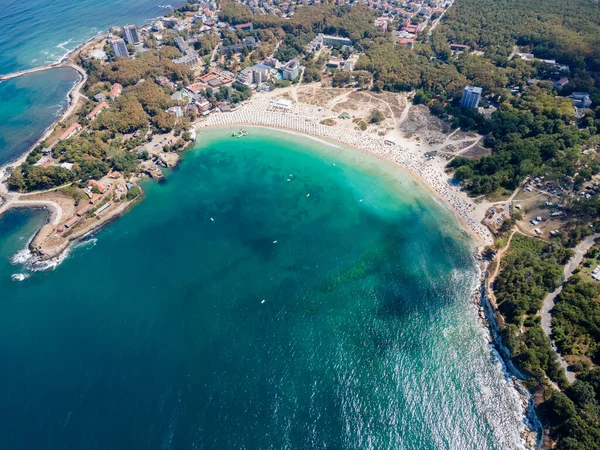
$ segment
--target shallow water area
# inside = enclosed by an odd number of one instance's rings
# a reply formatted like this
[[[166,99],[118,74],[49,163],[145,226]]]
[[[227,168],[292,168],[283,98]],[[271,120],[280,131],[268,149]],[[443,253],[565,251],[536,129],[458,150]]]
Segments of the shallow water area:
[[[73,69],[61,68],[0,82],[0,166],[15,160],[28,150],[41,136],[44,130],[57,120],[68,105],[67,94],[79,79],[79,74]]]
[[[470,297],[479,282],[471,244],[449,211],[442,209],[416,181],[401,170],[366,154],[280,131],[250,128],[248,137],[231,138],[232,128],[206,130],[165,184],[145,183],[147,197],[132,211],[95,235],[95,245],[78,246],[56,269],[37,273],[19,282],[10,278],[23,268],[8,261],[22,246],[44,217],[43,213],[15,212],[0,218],[0,353],[5,367],[0,373],[0,400],[12,413],[0,423],[1,448],[35,448],[42,438],[49,448],[282,448],[519,449],[523,422],[519,398],[489,345]]]
[[[158,0],[79,0],[75,1],[57,0],[50,1],[32,0],[2,0],[0,10],[0,74],[7,74],[45,65],[59,61],[80,44],[113,26],[122,26],[132,23],[142,25],[149,19],[163,15],[170,10],[164,7],[168,4],[176,6],[183,2],[178,0],[169,3]],[[67,94],[80,76],[72,69],[59,69],[35,73],[0,83],[0,166],[14,160],[23,154],[41,137],[43,133],[63,112],[67,104]]]

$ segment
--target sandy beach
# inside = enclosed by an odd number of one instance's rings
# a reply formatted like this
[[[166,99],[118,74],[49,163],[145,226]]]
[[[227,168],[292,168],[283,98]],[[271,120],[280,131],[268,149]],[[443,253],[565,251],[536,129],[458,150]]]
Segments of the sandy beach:
[[[252,99],[235,111],[223,113],[213,113],[207,119],[195,124],[195,129],[199,131],[205,127],[244,125],[251,125],[269,127],[296,132],[341,144],[367,152],[396,164],[410,173],[449,207],[459,220],[464,230],[472,236],[480,248],[493,243],[493,238],[488,228],[481,224],[489,205],[486,201],[476,203],[457,186],[451,183],[451,177],[445,172],[446,160],[439,157],[427,157],[426,154],[436,148],[426,143],[407,138],[397,129],[384,136],[376,133],[365,132],[354,129],[353,123],[349,120],[339,122],[332,126],[324,125],[319,122],[337,115],[328,109],[294,101],[289,109],[278,108],[270,95],[256,94]]]

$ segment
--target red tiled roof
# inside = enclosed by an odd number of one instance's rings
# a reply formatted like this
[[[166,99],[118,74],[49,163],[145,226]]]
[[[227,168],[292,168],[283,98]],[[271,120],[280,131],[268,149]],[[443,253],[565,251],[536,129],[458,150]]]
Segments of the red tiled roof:
[[[95,194],[90,200],[89,204],[94,204],[103,196],[99,194]]]
[[[96,106],[88,115],[87,118],[90,120],[94,119],[101,111],[109,106],[108,103],[104,102],[102,102]]]
[[[70,135],[77,131],[78,131],[82,128],[80,124],[76,123],[74,123],[61,134],[58,139],[61,140],[67,139]]]
[[[118,97],[123,87],[121,84],[117,83],[116,83],[112,86],[111,93],[111,97]]]
[[[96,180],[90,180],[88,184],[92,186],[97,188],[101,192],[103,192],[108,188]]]

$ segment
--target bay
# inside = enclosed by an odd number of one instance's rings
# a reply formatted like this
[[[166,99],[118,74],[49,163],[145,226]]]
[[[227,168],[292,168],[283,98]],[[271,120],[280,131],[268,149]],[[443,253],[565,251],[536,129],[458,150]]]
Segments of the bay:
[[[79,79],[79,74],[73,69],[61,68],[0,82],[0,166],[15,160],[28,150],[41,136],[43,132],[59,117],[68,105],[67,94]]]
[[[59,0],[55,1],[33,0],[3,0],[0,11],[0,59],[0,74],[6,74],[57,62],[73,49],[98,33],[105,32],[112,26],[122,26],[132,23],[141,25],[151,18],[163,15],[167,10],[159,6],[169,4],[177,6],[181,1],[141,0],[79,0],[75,1]],[[61,69],[37,73],[0,83],[0,166],[20,156],[41,137],[44,131],[64,110],[67,104],[67,94],[74,84],[78,74],[74,71]]]
[[[469,297],[479,281],[470,241],[458,227],[454,217],[403,171],[371,156],[312,139],[277,131],[251,128],[249,137],[231,138],[232,129],[214,129],[201,134],[197,145],[163,184],[146,183],[147,198],[126,215],[80,245],[55,270],[33,273],[13,258],[40,221],[40,212],[15,212],[0,218],[0,327],[0,402],[8,412],[0,423],[0,448],[47,448],[126,449],[137,448],[282,448],[513,449],[521,446],[522,412],[518,397],[488,341]],[[15,274],[30,276],[21,282],[10,279]]]

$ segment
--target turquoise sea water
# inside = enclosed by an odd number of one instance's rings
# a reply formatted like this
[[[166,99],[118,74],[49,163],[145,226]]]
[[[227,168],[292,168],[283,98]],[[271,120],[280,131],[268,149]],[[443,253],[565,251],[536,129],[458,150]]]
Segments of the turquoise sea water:
[[[71,69],[56,69],[43,73],[35,73],[28,76],[13,79],[0,83],[0,165],[13,161],[27,151],[40,137],[45,129],[53,123],[68,105],[67,94],[79,78],[79,74]]]
[[[179,5],[182,1],[150,0],[78,0],[74,1],[60,0],[2,0],[0,7],[0,74],[10,73],[55,62],[61,59],[66,53],[100,32],[106,31],[111,26],[121,26],[131,23],[141,25],[149,19],[164,14],[166,10],[158,5]],[[67,94],[77,77],[75,71],[54,70],[26,76],[20,79],[0,83],[0,165],[15,159],[27,150],[30,144],[37,140],[65,107]]]
[[[252,128],[250,136],[234,140],[226,128],[206,132],[164,184],[146,183],[146,199],[128,214],[76,247],[57,269],[32,274],[23,263],[25,243],[44,217],[42,212],[13,212],[0,218],[0,401],[5,412],[0,423],[0,449],[314,449],[518,449],[522,420],[519,400],[490,347],[469,296],[478,278],[469,243],[452,217],[406,174],[373,158],[306,138]],[[32,275],[21,282],[11,280],[13,274]]]

